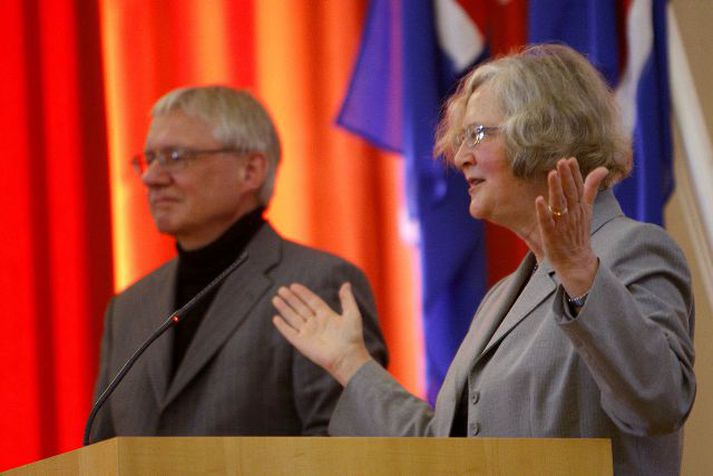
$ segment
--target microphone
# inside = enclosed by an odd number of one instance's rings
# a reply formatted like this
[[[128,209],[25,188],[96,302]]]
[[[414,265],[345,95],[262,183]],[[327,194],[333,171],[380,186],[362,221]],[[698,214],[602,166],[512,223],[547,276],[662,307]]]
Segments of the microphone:
[[[243,252],[231,265],[222,272],[182,307],[169,315],[166,319],[132,355],[121,368],[109,384],[102,392],[97,399],[88,418],[85,428],[83,440],[83,446],[90,444],[90,435],[93,422],[98,412],[105,402],[146,349],[170,327],[178,325],[181,320],[183,315],[203,299],[203,297],[211,291],[233,272],[237,269],[247,260],[248,256],[247,252]]]

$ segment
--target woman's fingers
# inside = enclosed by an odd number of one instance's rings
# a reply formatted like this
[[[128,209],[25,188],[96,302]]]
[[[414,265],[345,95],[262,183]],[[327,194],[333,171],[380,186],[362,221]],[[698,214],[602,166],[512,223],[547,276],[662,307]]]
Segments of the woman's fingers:
[[[551,170],[548,175],[548,208],[551,214],[555,218],[560,217],[567,212],[567,204],[562,187],[561,179],[557,171],[558,170]]]
[[[285,323],[295,329],[300,330],[310,320],[316,318],[338,318],[339,316],[323,299],[306,287],[298,283],[294,283],[287,287],[283,286],[278,289],[277,295],[273,297],[272,303],[280,313]],[[342,312],[346,315],[347,311],[359,313],[358,306],[348,283],[344,283],[340,289],[339,294],[342,306]]]
[[[290,303],[281,296],[279,295],[273,297],[272,302],[273,306],[279,311],[285,322],[295,329],[300,329],[306,321],[306,317],[295,310]]]
[[[554,219],[551,213],[548,208],[547,202],[545,200],[543,196],[538,196],[535,201],[536,211],[538,222],[540,229],[540,233],[546,233],[551,231],[555,227]]]
[[[591,171],[585,180],[582,175],[576,157],[562,159],[558,161],[554,170],[550,171],[547,178],[548,182],[548,210],[554,219],[562,218],[564,214],[575,210],[579,206],[584,205],[591,206],[595,199],[599,188],[608,171],[604,166]]]
[[[345,385],[358,368],[371,358],[363,339],[361,320],[359,309],[349,283],[344,283],[338,292],[342,308],[342,315],[335,312],[319,296],[300,284],[292,284],[288,287],[281,287],[272,301],[279,314],[273,317],[272,322],[280,333],[305,356],[328,371],[336,380]]]
[[[297,296],[301,302],[305,304],[312,314],[325,313],[333,313],[333,311],[325,301],[316,294],[306,287],[298,283],[294,283],[289,286],[289,290]]]
[[[557,174],[560,180],[567,209],[572,211],[578,205],[581,200],[581,197],[577,188],[575,175],[579,172],[575,168],[573,171],[573,163],[576,164],[576,159],[571,158],[569,159],[562,159],[557,164]]]
[[[275,315],[272,319],[273,323],[280,333],[294,346],[298,347],[298,341],[299,333],[290,325],[286,322],[283,316],[279,315]]]
[[[585,180],[575,158],[558,160],[555,170],[550,171],[547,177],[549,206],[542,196],[537,197],[535,203],[543,253],[549,260],[569,295],[580,295],[590,289],[596,270],[596,257],[592,251],[589,237],[593,204],[602,181],[608,173],[606,168],[600,167],[589,173]]]
[[[580,202],[583,196],[584,186],[584,181],[578,162],[576,158],[570,158],[569,163],[570,169],[573,176],[574,182],[576,189],[576,194]]]
[[[314,310],[307,304],[294,292],[289,288],[283,286],[278,289],[278,292],[276,298],[280,298],[284,303],[290,307],[291,312],[305,320],[309,318],[315,314]]]
[[[342,308],[342,312],[344,316],[350,315],[354,315],[355,313],[359,313],[358,305],[352,291],[350,283],[345,283],[340,287],[339,294],[340,300]]]

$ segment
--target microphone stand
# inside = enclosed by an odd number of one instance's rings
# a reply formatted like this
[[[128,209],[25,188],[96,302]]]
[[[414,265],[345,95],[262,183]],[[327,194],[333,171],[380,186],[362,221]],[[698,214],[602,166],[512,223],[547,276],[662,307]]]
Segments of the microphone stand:
[[[194,307],[199,301],[246,261],[248,257],[247,253],[243,252],[231,265],[222,272],[188,302],[178,310],[172,313],[168,317],[130,357],[99,396],[94,404],[86,424],[83,440],[83,446],[90,445],[90,435],[93,422],[98,412],[105,402],[146,349],[170,327],[178,325],[181,320],[181,316]]]

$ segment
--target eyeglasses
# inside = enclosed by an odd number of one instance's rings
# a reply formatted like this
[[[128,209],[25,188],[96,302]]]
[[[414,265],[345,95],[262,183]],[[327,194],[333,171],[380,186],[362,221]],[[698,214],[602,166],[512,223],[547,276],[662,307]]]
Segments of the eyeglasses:
[[[131,164],[136,173],[141,175],[156,161],[161,167],[161,168],[169,172],[184,169],[191,160],[202,156],[231,153],[244,153],[244,151],[234,148],[225,148],[221,149],[170,149],[154,151],[147,151],[138,154],[132,158]]]
[[[471,149],[475,147],[484,140],[488,138],[492,134],[496,133],[501,128],[497,126],[489,127],[480,124],[471,124],[464,129],[456,138],[456,149],[460,148],[464,142],[467,147]]]

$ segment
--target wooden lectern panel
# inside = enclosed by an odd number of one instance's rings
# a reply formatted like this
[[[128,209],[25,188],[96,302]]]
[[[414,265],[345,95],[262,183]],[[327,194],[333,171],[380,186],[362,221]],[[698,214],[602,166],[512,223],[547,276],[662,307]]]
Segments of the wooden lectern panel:
[[[513,475],[569,475],[594,476],[613,475],[610,440],[600,439],[461,438],[268,437],[118,437],[9,471],[7,475],[161,475],[165,474],[268,475],[423,475],[456,474],[506,476]]]

